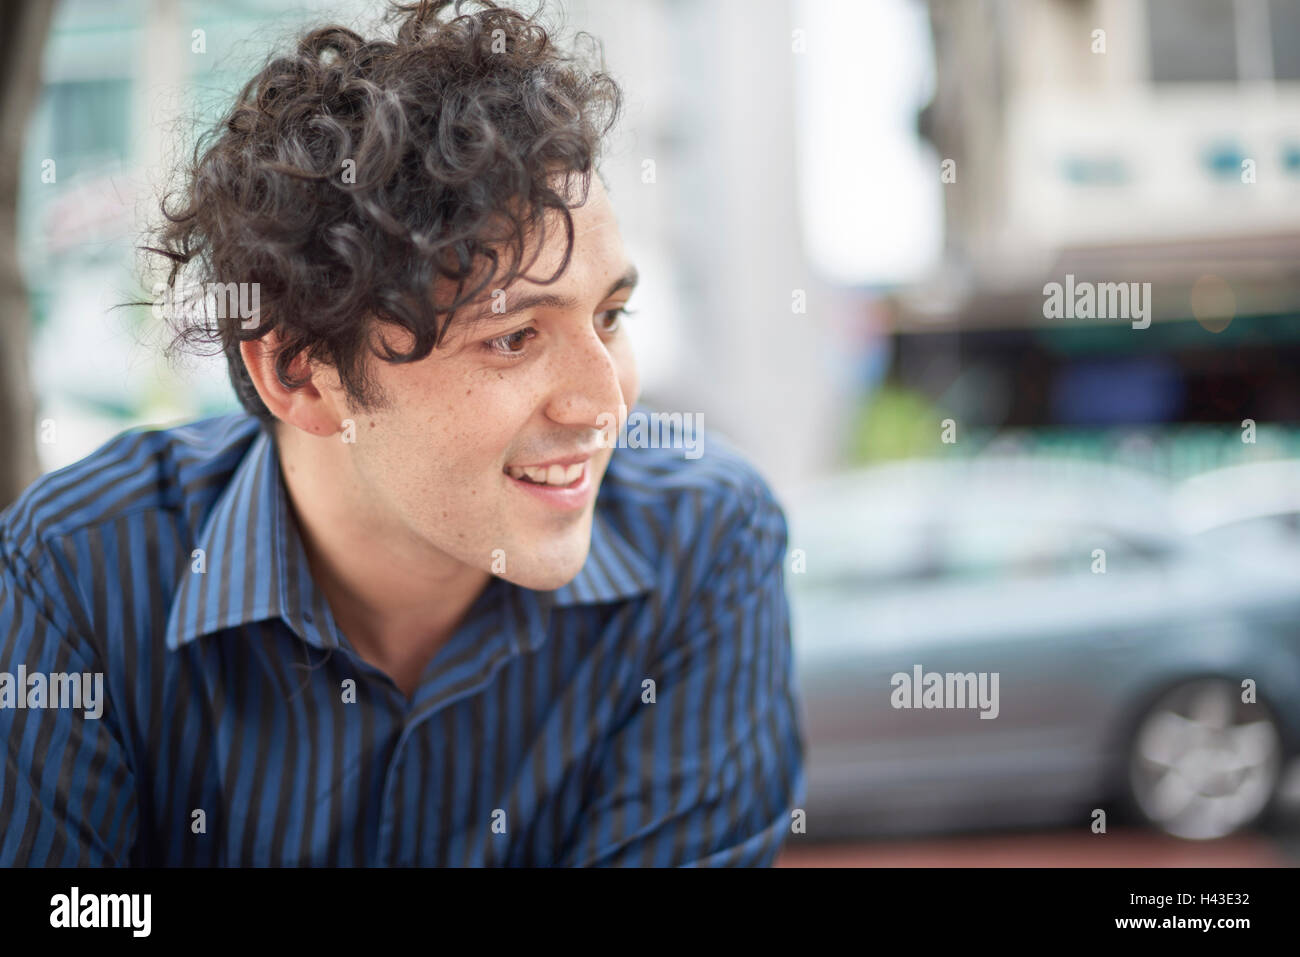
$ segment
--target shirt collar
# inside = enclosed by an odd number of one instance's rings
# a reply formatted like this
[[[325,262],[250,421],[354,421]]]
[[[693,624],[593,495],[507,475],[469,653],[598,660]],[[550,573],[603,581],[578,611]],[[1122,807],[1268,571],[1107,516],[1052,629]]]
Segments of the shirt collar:
[[[171,651],[204,635],[266,619],[281,618],[304,640],[321,647],[339,647],[339,632],[324,596],[313,582],[303,546],[282,479],[276,448],[267,432],[261,429],[205,520],[171,605],[165,642]],[[536,647],[543,639],[550,608],[614,602],[641,595],[655,587],[655,570],[622,533],[609,513],[607,491],[603,482],[594,511],[589,555],[578,575],[565,586],[550,592],[537,592],[503,581],[509,606],[505,621],[517,622],[528,634],[512,636],[514,648]]]

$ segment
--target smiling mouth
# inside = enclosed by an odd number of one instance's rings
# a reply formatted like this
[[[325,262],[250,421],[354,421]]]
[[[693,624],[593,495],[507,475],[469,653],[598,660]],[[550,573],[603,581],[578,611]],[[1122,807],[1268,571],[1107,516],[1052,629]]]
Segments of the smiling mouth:
[[[516,467],[506,466],[502,471],[510,477],[529,484],[557,488],[565,488],[577,485],[583,478],[587,463],[583,461],[566,466],[554,465],[547,467]]]

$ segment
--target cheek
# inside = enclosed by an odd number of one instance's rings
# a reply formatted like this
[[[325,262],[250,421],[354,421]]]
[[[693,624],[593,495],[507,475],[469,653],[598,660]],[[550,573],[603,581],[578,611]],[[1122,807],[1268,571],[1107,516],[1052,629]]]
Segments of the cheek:
[[[478,380],[461,386],[457,404],[456,421],[468,423],[457,444],[456,457],[472,471],[484,466],[498,472],[510,457],[517,454],[520,440],[526,435],[545,394],[525,376],[500,375],[493,370]]]

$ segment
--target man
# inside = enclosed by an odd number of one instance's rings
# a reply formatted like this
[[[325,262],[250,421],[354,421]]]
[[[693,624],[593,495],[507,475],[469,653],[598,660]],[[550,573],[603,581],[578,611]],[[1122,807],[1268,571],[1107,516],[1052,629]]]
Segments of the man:
[[[0,519],[0,667],[23,700],[1,708],[0,863],[216,865],[760,865],[772,862],[803,796],[802,750],[783,577],[786,525],[778,504],[757,472],[715,435],[697,459],[673,448],[611,447],[638,398],[637,372],[621,316],[637,279],[594,164],[620,102],[612,80],[559,51],[538,23],[497,7],[441,18],[442,3],[398,8],[395,40],[368,42],[341,27],[316,29],[254,77],[196,159],[153,247],[173,264],[165,290],[173,309],[181,342],[208,339],[223,347],[244,412],[168,430],[125,433],[80,463],[40,479]],[[33,680],[74,674],[103,697],[90,708],[32,693]]]

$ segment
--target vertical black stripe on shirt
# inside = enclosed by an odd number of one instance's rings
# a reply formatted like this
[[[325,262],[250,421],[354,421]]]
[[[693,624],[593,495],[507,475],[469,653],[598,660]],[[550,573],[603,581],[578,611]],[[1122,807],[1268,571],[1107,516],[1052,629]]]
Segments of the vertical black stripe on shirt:
[[[305,718],[306,734],[304,745],[307,751],[307,767],[304,794],[303,818],[297,858],[300,863],[318,864],[313,848],[316,815],[320,791],[319,751],[321,744],[319,715],[323,709],[317,693],[317,682],[311,681],[311,673],[318,668],[327,667],[326,660],[331,655],[329,651],[318,651],[313,647],[300,642],[300,646],[305,658],[306,666],[298,665],[302,681],[296,695],[301,701]],[[310,660],[319,653],[321,660],[314,666]]]

